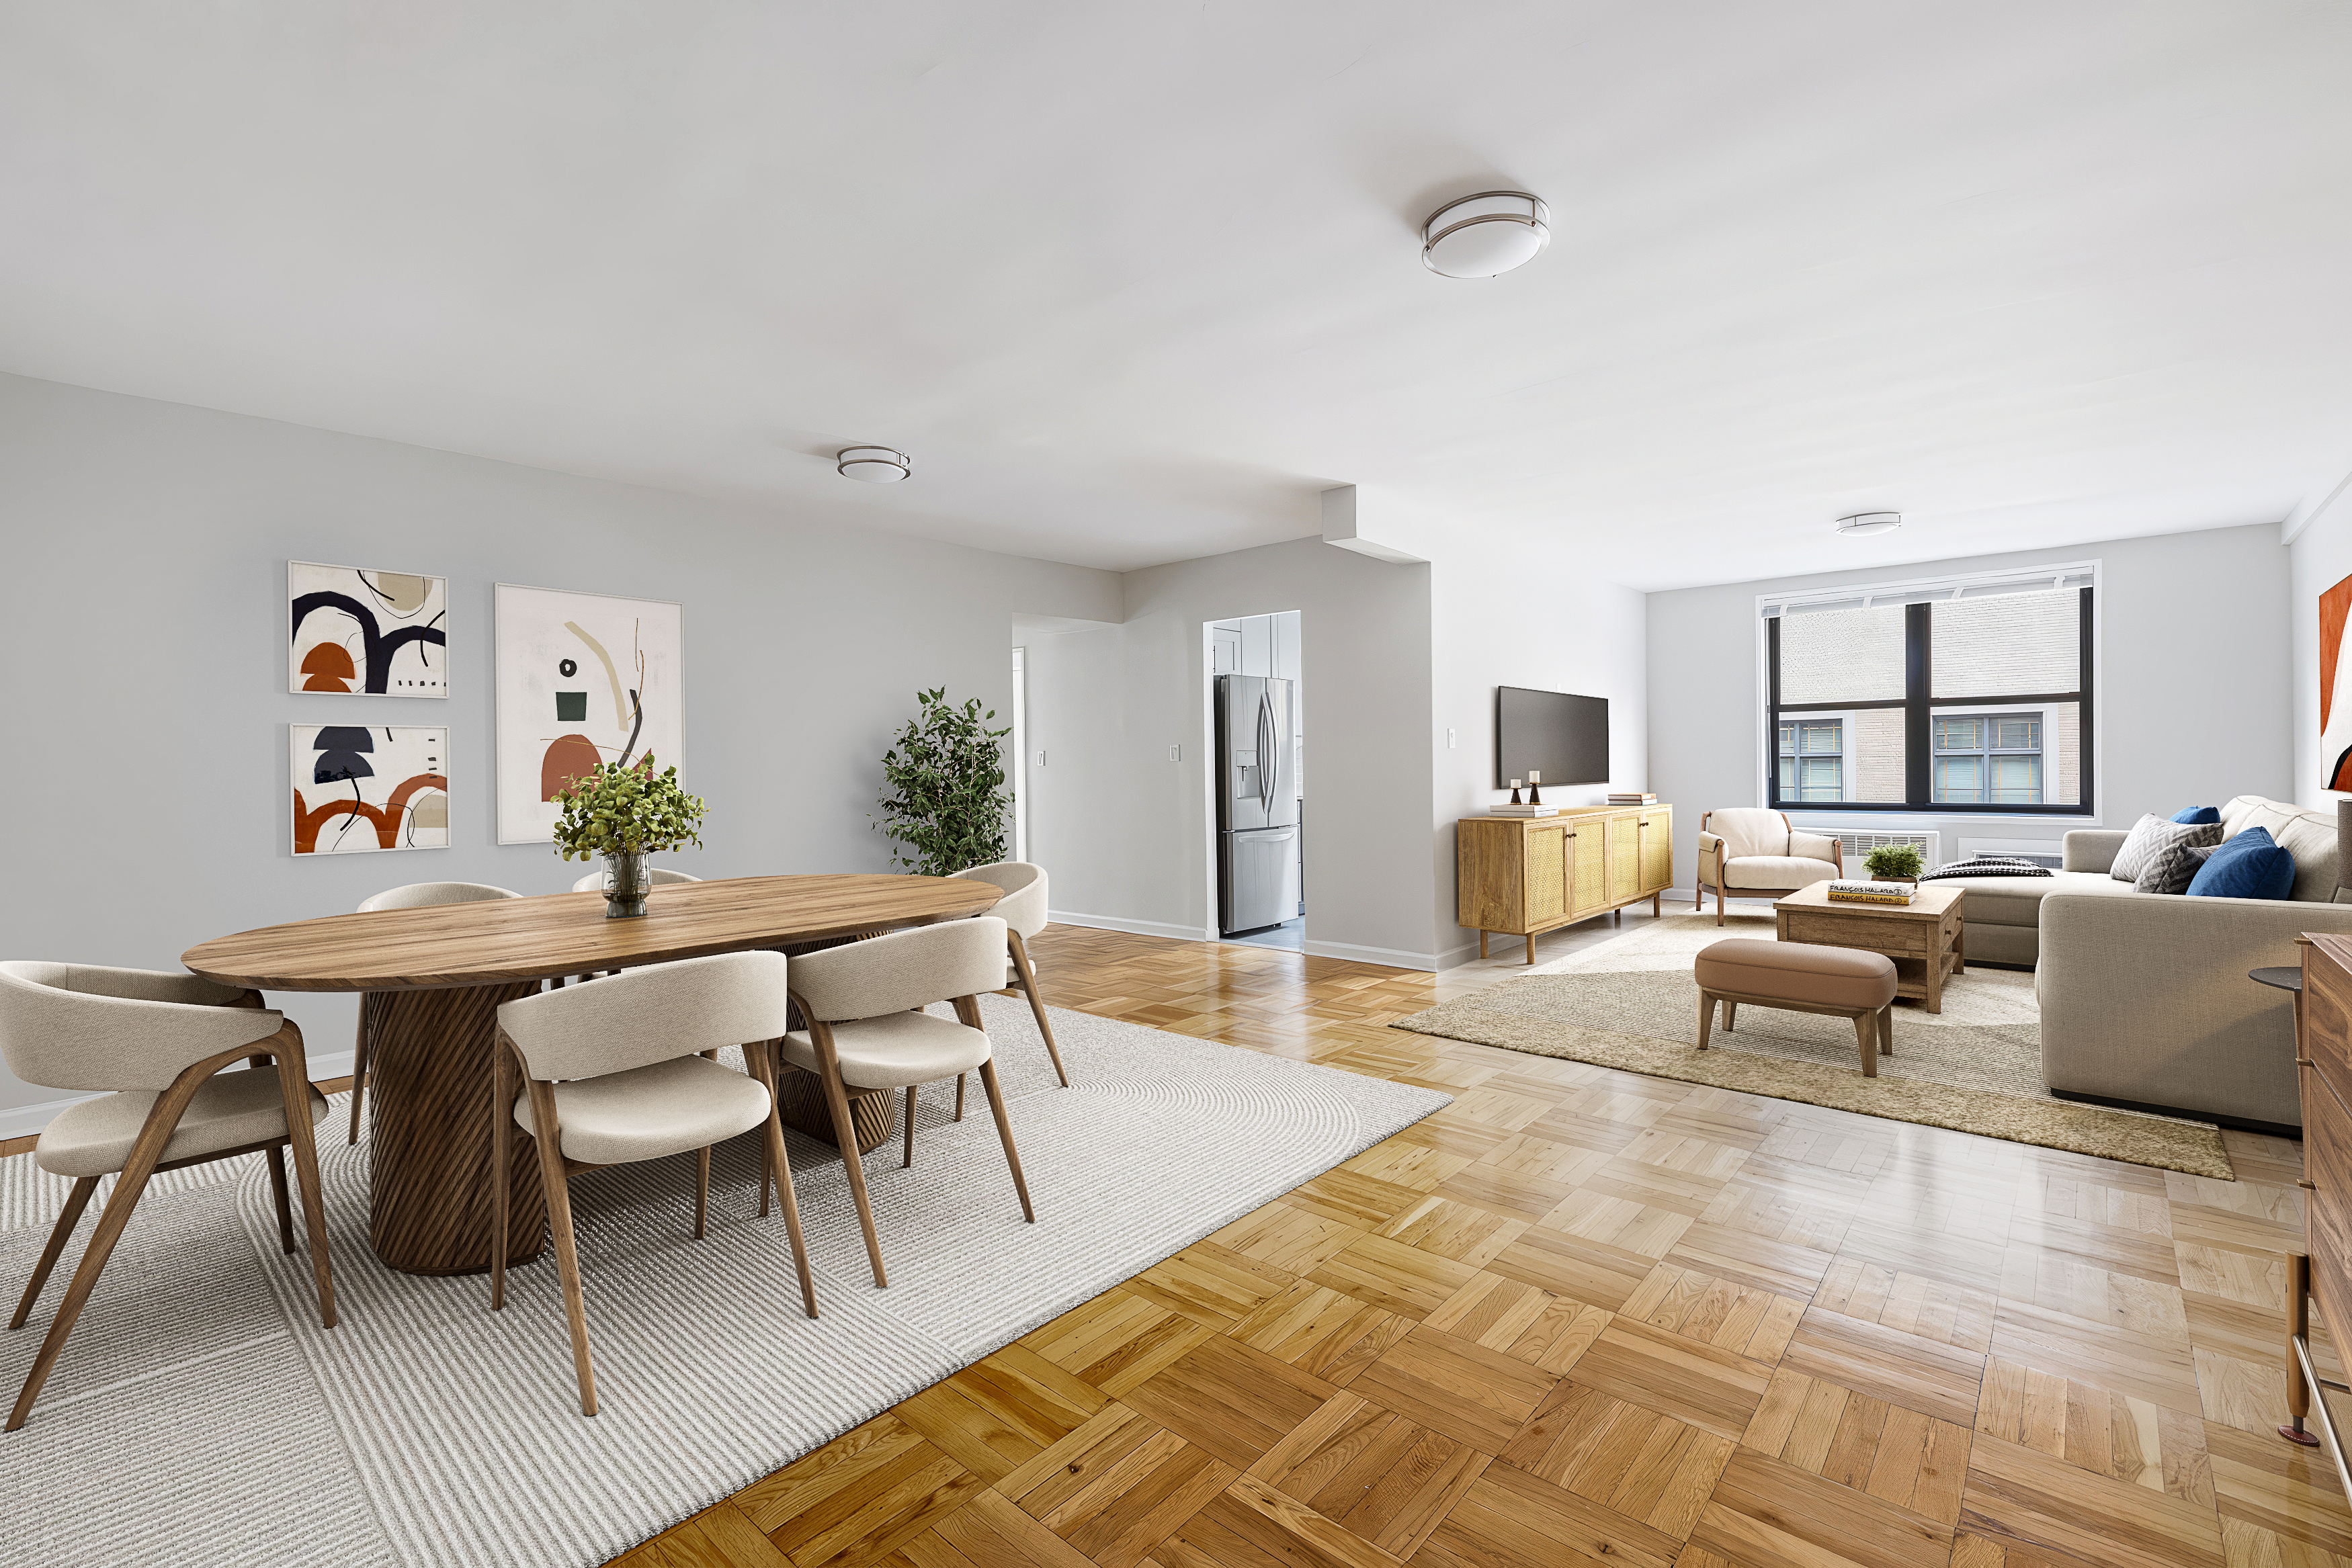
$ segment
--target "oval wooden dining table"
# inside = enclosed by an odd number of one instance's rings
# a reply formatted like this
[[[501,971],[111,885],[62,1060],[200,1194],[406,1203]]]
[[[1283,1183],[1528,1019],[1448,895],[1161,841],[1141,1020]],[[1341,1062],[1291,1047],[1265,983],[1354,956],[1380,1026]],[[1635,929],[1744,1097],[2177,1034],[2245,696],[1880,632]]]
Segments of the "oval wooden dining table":
[[[1003,895],[994,884],[972,880],[883,874],[808,874],[665,884],[653,889],[645,917],[607,920],[603,894],[591,892],[339,915],[251,930],[202,943],[182,956],[189,971],[224,984],[268,991],[360,992],[370,1051],[370,1244],[384,1264],[410,1273],[442,1275],[485,1271],[489,1259],[493,1034],[498,1006],[572,977],[735,951],[784,948],[981,915]],[[546,1210],[531,1144],[517,1139],[508,1175],[517,1261],[537,1255]]]

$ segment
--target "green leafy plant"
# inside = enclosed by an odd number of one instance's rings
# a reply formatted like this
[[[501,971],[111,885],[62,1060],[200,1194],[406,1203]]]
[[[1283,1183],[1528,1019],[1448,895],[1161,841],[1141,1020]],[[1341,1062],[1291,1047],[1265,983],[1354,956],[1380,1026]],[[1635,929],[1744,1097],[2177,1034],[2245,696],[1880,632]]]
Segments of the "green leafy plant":
[[[959,706],[948,701],[944,687],[918,693],[919,716],[904,727],[882,758],[885,781],[879,803],[885,815],[874,822],[877,829],[906,849],[893,849],[892,861],[918,874],[943,875],[1004,859],[1013,794],[1007,787],[1003,739],[1011,729],[986,727],[996,715],[974,698]]]
[[[1872,877],[1878,880],[1915,879],[1922,873],[1923,862],[1918,848],[1909,845],[1884,845],[1871,851],[1865,860],[1866,868]]]
[[[703,800],[682,790],[675,766],[656,773],[654,755],[648,753],[634,765],[599,763],[586,777],[573,779],[554,796],[562,810],[552,835],[562,859],[587,860],[609,853],[665,853],[689,845],[703,847],[698,831],[707,813]]]

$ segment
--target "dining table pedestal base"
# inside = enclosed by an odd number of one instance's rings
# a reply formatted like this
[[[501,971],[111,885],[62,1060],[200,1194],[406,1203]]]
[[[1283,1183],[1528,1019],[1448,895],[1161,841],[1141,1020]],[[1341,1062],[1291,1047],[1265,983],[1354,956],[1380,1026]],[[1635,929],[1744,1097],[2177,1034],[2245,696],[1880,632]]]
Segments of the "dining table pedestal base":
[[[371,1035],[367,1111],[370,1122],[371,1246],[383,1264],[405,1273],[440,1275],[487,1272],[490,1261],[492,1116],[505,1109],[492,1106],[496,1009],[503,1002],[539,993],[539,981],[488,986],[368,992],[362,997],[362,1017]],[[546,1210],[534,1142],[520,1135],[509,1144],[510,1263],[530,1260],[543,1249]]]

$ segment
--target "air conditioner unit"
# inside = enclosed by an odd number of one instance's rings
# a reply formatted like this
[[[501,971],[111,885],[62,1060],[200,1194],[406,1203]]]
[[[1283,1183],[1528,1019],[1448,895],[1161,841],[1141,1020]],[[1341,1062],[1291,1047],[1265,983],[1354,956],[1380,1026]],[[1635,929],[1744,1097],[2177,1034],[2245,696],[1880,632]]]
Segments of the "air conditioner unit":
[[[1969,837],[1958,840],[1960,860],[1969,860],[1983,856],[2004,856],[2024,858],[2053,871],[2063,869],[2063,842],[2047,839],[2001,839]]]
[[[1890,846],[1909,846],[1918,850],[1924,865],[1930,870],[1945,862],[1940,856],[1940,831],[1934,830],[1912,831],[1842,831],[1832,834],[1842,845],[1844,863],[1850,873],[1858,873],[1868,853],[1874,849]]]

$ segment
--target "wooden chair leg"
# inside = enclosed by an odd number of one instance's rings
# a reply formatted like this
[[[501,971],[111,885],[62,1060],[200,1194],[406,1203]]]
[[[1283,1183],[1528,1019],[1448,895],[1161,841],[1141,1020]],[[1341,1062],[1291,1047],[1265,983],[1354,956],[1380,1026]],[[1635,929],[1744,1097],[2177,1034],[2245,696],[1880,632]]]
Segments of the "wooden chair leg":
[[[904,1102],[904,1155],[901,1168],[911,1168],[915,1142],[915,1117],[918,1085],[910,1084],[905,1088]]]
[[[274,1145],[266,1151],[266,1155],[281,1242],[281,1253],[290,1255],[295,1249],[294,1234],[289,1197],[289,1189],[282,1146]]]
[[[66,1244],[98,1186],[98,1176],[78,1177],[32,1274],[26,1289],[7,1326],[10,1331],[22,1329]]]
[[[1877,1028],[1880,1055],[1893,1056],[1893,1003],[1889,1002],[1877,1015]]]
[[[247,1051],[242,1047],[189,1067],[154,1101],[104,1207],[91,1239],[75,1272],[5,1426],[7,1432],[21,1429],[135,1207],[171,1134],[198,1087],[215,1071]]]
[[[1703,1051],[1708,1049],[1716,1008],[1716,999],[1713,994],[1701,990],[1699,999],[1699,1009],[1697,1049]]]
[[[887,1289],[887,1282],[862,1167],[862,1161],[832,1034],[827,1024],[811,1020],[808,1031],[818,1053],[823,1083],[877,1285]]]
[[[707,1145],[696,1151],[697,1163],[696,1210],[693,1236],[696,1239],[705,1239],[707,1231],[711,1161],[711,1149]]]
[[[1014,1184],[1027,1221],[1034,1224],[1035,1215],[1017,1152],[992,1058],[980,1064],[979,1071],[994,1118]]]
[[[317,1159],[306,1054],[299,1028],[289,1019],[271,1040],[289,1131],[289,1141],[304,1215],[316,1293],[323,1328],[333,1328],[337,1322],[322,1189]]]
[[[771,1107],[763,1135],[763,1170],[773,1170],[780,1179],[777,1184],[807,1315],[813,1319],[818,1315],[813,1281],[782,1135],[778,1096],[778,1059],[772,1042],[759,1042],[761,1048],[756,1054],[747,1046],[746,1056],[755,1076],[770,1092]],[[763,1176],[762,1215],[766,1214],[767,1183]]]
[[[1856,1014],[1853,1019],[1856,1031],[1862,1069],[1864,1076],[1874,1078],[1877,1077],[1877,1026],[1874,1017],[1870,1013]]]
[[[1726,923],[1726,901],[1724,889],[1719,883],[1715,889],[1717,899],[1717,917],[1718,927],[1722,927]]]
[[[370,993],[360,994],[347,1145],[355,1146],[362,1125],[362,1103],[370,1064],[370,1038],[369,1028]]]
[[[1068,1088],[1070,1083],[1049,1022],[1045,1008],[1036,989],[1033,965],[1027,953],[1024,940],[1019,933],[1009,931],[1009,946],[1023,991],[1026,997],[1062,1087]]]
[[[1727,998],[1723,1001],[1723,1013],[1722,1027],[1725,1032],[1734,1032],[1738,1002]]]
[[[501,1030],[493,1039],[493,1079],[490,1111],[492,1152],[490,1162],[491,1207],[490,1308],[495,1312],[504,1306],[504,1281],[510,1244],[510,1143],[513,1132],[512,1114],[516,1095],[509,1044]]]
[[[560,1129],[551,1086],[539,1080],[526,1080],[533,1118],[533,1133],[572,1341],[582,1412],[586,1417],[598,1414],[593,1364],[568,1191],[568,1179],[560,1148]]]
[[[966,1081],[968,1074],[959,1073],[957,1080],[957,1092],[953,1120],[959,1123],[962,1120],[964,1113]]]

